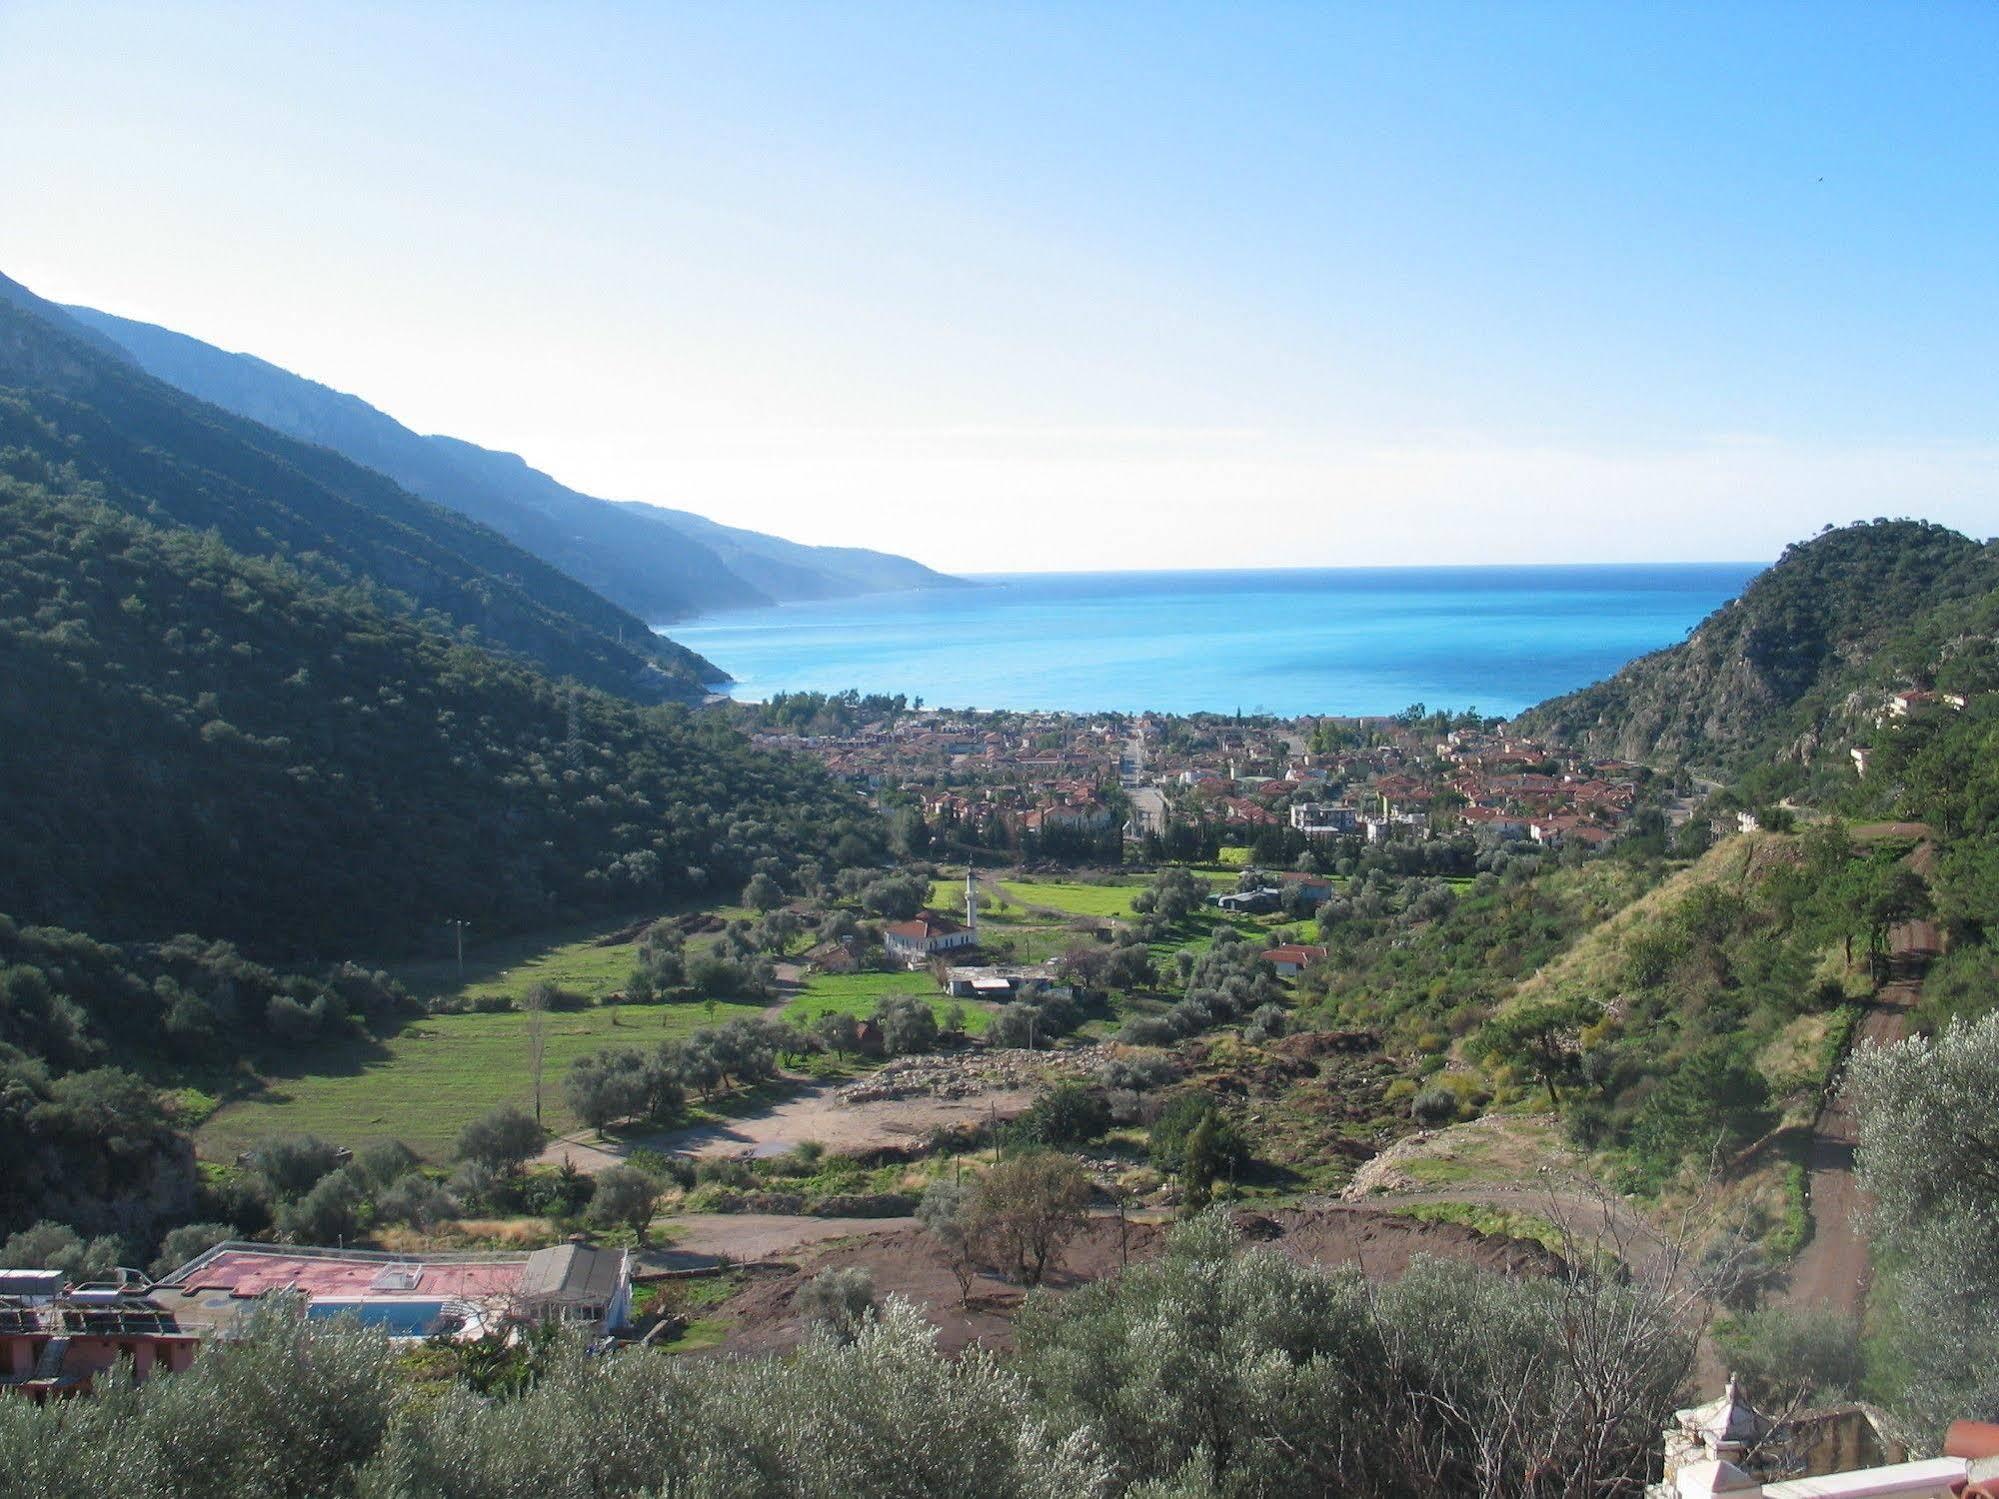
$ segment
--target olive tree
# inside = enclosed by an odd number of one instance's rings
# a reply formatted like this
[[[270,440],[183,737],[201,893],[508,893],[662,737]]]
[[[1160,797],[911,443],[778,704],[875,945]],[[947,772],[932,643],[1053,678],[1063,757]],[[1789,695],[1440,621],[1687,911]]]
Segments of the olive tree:
[[[878,1001],[871,1018],[879,1029],[885,1049],[892,1055],[927,1053],[935,1048],[940,1029],[929,1004],[921,998],[907,995],[890,995]]]
[[[516,1106],[504,1105],[467,1124],[460,1132],[457,1143],[457,1155],[462,1160],[476,1161],[501,1174],[511,1173],[540,1152],[543,1143],[544,1131],[531,1115]]]
[[[589,1220],[601,1225],[630,1227],[641,1246],[664,1193],[664,1184],[649,1173],[633,1166],[615,1166],[598,1175],[588,1211]]]
[[[1029,1287],[1038,1286],[1064,1246],[1084,1224],[1090,1189],[1087,1175],[1075,1159],[1039,1149],[1014,1156],[981,1175],[972,1189],[970,1205],[971,1228],[986,1262],[1009,1273]]]
[[[379,1449],[398,1402],[394,1358],[383,1336],[356,1328],[311,1322],[297,1309],[277,1304],[257,1311],[243,1338],[211,1341],[187,1371],[83,1400],[37,1404],[23,1399],[0,1400],[0,1450],[8,1453],[0,1496],[115,1494],[131,1499],[174,1499],[187,1495],[257,1494],[289,1499],[352,1492],[354,1475]]]
[[[86,1241],[67,1225],[45,1220],[10,1235],[0,1249],[0,1267],[59,1270],[69,1282],[105,1279],[115,1274],[121,1247],[117,1238],[108,1236]]]
[[[1990,1101],[1999,1094],[1999,1011],[1972,1023],[1956,1022],[1936,1037],[1914,1037],[1895,1046],[1857,1050],[1848,1066],[1858,1105],[1860,1180],[1873,1199],[1869,1225],[1877,1242],[1897,1257],[1895,1339],[1908,1371],[1904,1414],[1933,1429],[1954,1417],[1999,1418],[1999,1373],[1981,1353],[1989,1337],[1989,1310],[1999,1298],[1999,1238],[1992,1230],[1999,1217],[1999,1123]]]
[[[980,1262],[979,1245],[972,1210],[972,1194],[969,1188],[958,1182],[940,1179],[929,1186],[917,1208],[916,1217],[958,1285],[961,1306],[966,1304]]]

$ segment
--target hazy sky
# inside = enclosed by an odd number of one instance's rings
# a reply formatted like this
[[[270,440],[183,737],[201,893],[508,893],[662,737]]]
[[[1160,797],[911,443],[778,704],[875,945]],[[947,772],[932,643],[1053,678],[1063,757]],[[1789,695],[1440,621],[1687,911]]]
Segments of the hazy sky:
[[[959,570],[1766,557],[1825,521],[1920,513],[1987,536],[1999,520],[1999,8],[1982,4],[1444,5],[528,5],[0,4],[0,269],[46,295],[164,324],[355,392],[412,426],[511,449],[588,492],[668,503],[804,540],[865,542]]]

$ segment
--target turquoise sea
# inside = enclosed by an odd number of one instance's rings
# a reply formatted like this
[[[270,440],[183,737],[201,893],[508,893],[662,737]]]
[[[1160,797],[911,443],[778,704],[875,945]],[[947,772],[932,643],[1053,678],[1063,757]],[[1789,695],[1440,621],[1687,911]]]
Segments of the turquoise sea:
[[[734,676],[729,693],[748,700],[799,689],[899,692],[945,707],[1356,715],[1394,713],[1413,703],[1505,714],[1603,677],[1638,655],[1677,642],[1699,620],[1734,595],[1765,564],[1712,564],[1416,568],[987,575],[970,587],[909,592],[713,615],[673,626],[666,632]]]

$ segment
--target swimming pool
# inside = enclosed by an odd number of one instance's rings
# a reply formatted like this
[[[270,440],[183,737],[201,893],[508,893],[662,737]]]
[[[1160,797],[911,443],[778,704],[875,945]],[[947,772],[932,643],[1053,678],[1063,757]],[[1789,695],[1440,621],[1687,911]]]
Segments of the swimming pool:
[[[452,1304],[439,1300],[370,1299],[365,1301],[345,1300],[313,1300],[307,1310],[308,1317],[315,1320],[329,1320],[343,1316],[353,1316],[364,1326],[397,1338],[422,1338],[437,1330],[455,1330],[463,1322],[463,1312]]]

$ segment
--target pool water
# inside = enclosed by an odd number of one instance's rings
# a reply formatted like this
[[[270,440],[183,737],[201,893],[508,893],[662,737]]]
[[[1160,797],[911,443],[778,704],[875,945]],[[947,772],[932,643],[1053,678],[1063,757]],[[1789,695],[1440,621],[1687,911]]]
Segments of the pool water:
[[[429,1335],[446,1315],[446,1302],[435,1300],[399,1300],[331,1301],[314,1300],[308,1307],[308,1317],[315,1320],[329,1320],[343,1316],[353,1316],[365,1327],[381,1331],[391,1337],[419,1338]]]

